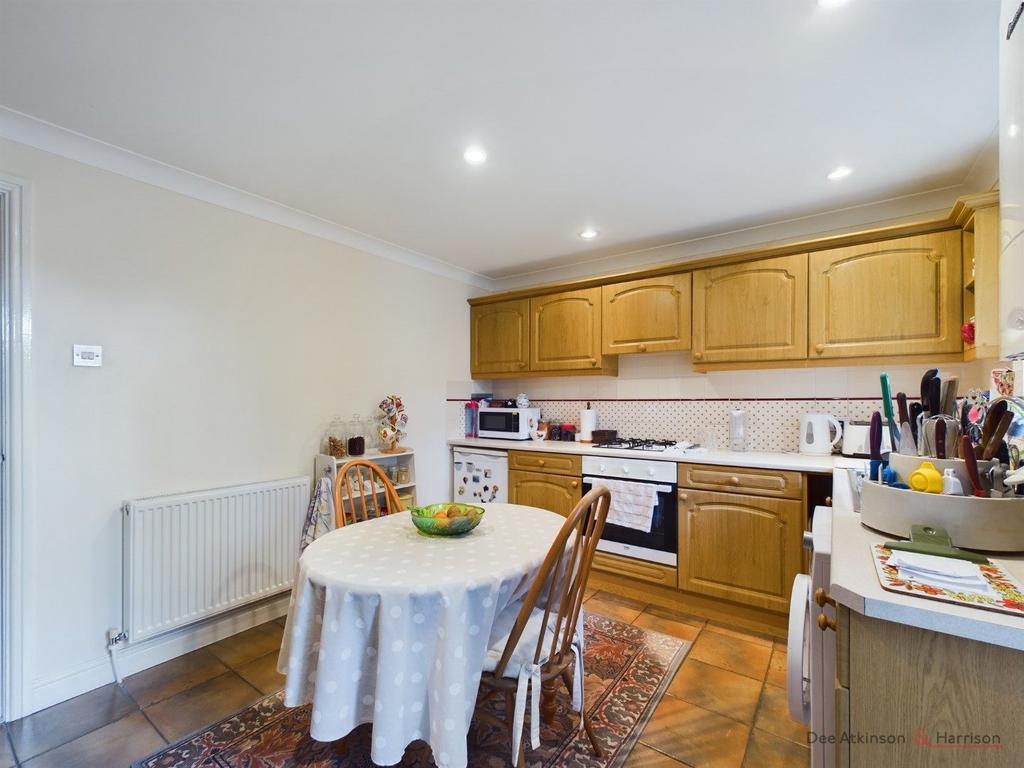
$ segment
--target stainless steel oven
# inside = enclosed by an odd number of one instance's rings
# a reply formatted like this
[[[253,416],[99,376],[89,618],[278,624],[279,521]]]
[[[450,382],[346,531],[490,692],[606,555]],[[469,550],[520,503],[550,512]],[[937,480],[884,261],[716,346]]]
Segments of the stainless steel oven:
[[[585,456],[582,461],[584,493],[604,481],[623,482],[655,485],[657,500],[653,511],[650,532],[607,522],[597,550],[672,566],[678,565],[678,527],[677,466],[674,462]]]

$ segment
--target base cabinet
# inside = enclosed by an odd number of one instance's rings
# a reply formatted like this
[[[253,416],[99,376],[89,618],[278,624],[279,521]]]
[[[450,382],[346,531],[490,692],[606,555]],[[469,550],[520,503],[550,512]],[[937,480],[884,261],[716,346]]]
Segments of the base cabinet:
[[[679,587],[684,590],[784,613],[788,612],[790,591],[794,577],[802,570],[801,535],[803,528],[803,502],[791,499],[779,499],[735,493],[720,493],[686,489],[679,492],[680,535],[679,550]]]
[[[1024,765],[1024,739],[1020,731],[1020,715],[1024,685],[1024,652],[865,616],[853,610],[838,611],[837,646],[849,643],[848,662],[840,652],[836,686],[837,716],[836,765],[854,768],[955,766],[959,768],[1010,768]],[[842,664],[848,663],[848,685],[844,685]]]
[[[508,475],[510,503],[537,507],[555,512],[567,517],[582,497],[581,486],[581,479],[577,477],[539,472],[533,472],[510,470]]]

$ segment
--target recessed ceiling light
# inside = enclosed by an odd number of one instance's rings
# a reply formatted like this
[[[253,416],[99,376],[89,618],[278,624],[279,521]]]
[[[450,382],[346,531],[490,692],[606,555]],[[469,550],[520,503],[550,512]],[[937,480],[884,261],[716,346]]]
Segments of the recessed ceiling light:
[[[831,181],[837,181],[845,178],[852,174],[852,169],[846,166],[838,166],[827,175],[827,178]]]
[[[849,0],[818,0],[819,7],[827,9],[832,9],[837,8],[847,3]]]
[[[464,158],[466,162],[472,165],[479,165],[485,162],[487,158],[487,153],[483,148],[477,145],[472,145],[467,148],[464,153]]]
[[[578,233],[578,236],[582,239],[587,240],[591,240],[597,237],[599,233],[595,229],[591,228],[586,228]]]
[[[1008,126],[1007,132],[1008,136],[1012,138],[1017,136],[1019,132],[1019,128],[1018,124],[1014,123]]]

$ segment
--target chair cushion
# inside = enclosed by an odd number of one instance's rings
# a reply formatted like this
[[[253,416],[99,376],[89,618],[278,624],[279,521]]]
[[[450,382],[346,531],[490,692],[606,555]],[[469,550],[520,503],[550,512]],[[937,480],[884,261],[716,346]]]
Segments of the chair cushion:
[[[536,607],[531,614],[502,676],[508,678],[517,678],[523,664],[532,664],[539,634],[543,625],[544,610]],[[483,668],[485,672],[494,672],[508,642],[512,627],[508,627],[496,640],[492,634],[492,641],[484,660]],[[557,617],[552,613],[549,617],[549,627],[546,628],[544,642],[539,663],[546,662],[554,634],[553,627]]]

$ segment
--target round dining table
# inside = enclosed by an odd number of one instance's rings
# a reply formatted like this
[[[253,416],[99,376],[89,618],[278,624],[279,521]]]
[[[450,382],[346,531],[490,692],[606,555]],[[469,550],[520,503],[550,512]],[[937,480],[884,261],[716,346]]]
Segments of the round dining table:
[[[424,536],[415,527],[405,512],[348,525],[329,533],[310,544],[300,558],[278,664],[279,671],[286,675],[285,703],[288,707],[312,703],[310,736],[318,742],[341,739],[362,723],[373,722],[370,757],[378,766],[399,763],[408,744],[418,740],[427,741],[440,768],[464,768],[467,762],[467,740],[487,648],[510,629],[511,621],[565,519],[556,513],[526,505],[487,503],[481,523],[470,533],[456,537]]]

